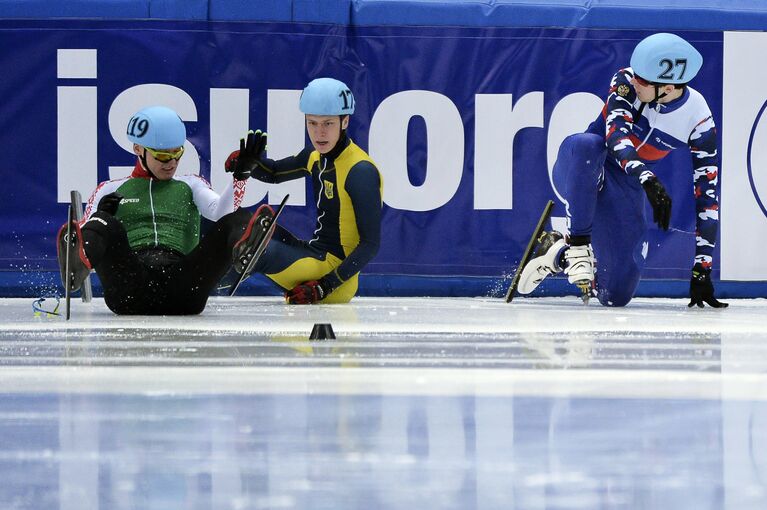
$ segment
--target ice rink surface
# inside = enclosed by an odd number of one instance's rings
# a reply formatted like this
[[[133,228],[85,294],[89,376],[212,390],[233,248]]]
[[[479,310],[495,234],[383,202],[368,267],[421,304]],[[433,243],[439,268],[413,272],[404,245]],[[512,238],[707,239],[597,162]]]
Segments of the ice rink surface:
[[[764,510],[767,498],[767,300],[731,300],[728,310],[688,309],[684,299],[636,299],[624,310],[582,305],[577,298],[516,299],[511,305],[492,298],[356,298],[350,305],[287,306],[278,298],[213,298],[201,317],[121,317],[113,315],[99,298],[88,304],[74,300],[71,320],[33,315],[31,299],[0,299],[0,509],[18,509],[337,509],[701,509]],[[309,341],[314,323],[331,323],[337,339]]]

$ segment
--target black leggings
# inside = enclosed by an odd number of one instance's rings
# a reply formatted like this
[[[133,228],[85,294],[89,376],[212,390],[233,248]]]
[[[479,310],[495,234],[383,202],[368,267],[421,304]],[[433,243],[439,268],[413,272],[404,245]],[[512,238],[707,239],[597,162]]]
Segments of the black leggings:
[[[108,214],[100,211],[93,214],[99,219],[86,222],[82,228],[85,250],[103,286],[105,303],[111,311],[117,314],[136,315],[194,315],[202,312],[212,291],[231,266],[233,245],[240,239],[252,215],[248,210],[240,209],[219,219],[193,250],[186,255],[156,257],[165,261],[155,264],[147,263],[147,250],[142,251],[142,257],[130,248],[126,232],[121,222]]]

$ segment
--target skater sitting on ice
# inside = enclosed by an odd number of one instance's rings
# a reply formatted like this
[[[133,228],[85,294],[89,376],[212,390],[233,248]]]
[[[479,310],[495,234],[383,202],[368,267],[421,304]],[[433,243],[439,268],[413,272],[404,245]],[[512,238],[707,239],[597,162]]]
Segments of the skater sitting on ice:
[[[668,230],[671,217],[671,199],[653,170],[656,164],[675,148],[688,147],[692,157],[692,172],[696,217],[696,248],[690,284],[690,306],[727,307],[715,298],[711,275],[713,253],[718,229],[718,148],[715,124],[709,107],[701,94],[687,85],[702,67],[703,58],[691,44],[674,34],[659,33],[643,39],[634,49],[629,67],[620,70],[613,76],[603,113],[582,133],[567,137],[560,147],[553,173],[554,182],[566,199],[570,233],[567,241],[557,232],[544,232],[534,258],[523,268],[518,289],[523,295],[532,292],[546,276],[564,271],[570,282],[580,287],[586,301],[593,287],[601,304],[608,306],[625,306],[634,296],[645,261],[643,247],[647,227],[644,215],[645,196],[653,208],[653,221],[664,230]],[[598,262],[595,276],[595,255]]]
[[[275,161],[262,157],[261,152],[266,144],[266,134],[259,131],[249,133],[247,143],[241,143],[241,150],[233,152],[227,160],[227,171],[233,171],[236,179],[246,179],[251,176],[264,182],[277,183],[304,177],[312,178],[317,215],[314,237],[308,241],[299,240],[284,228],[277,226],[274,236],[256,265],[254,272],[261,272],[286,291],[286,299],[291,304],[344,303],[351,301],[358,288],[358,274],[379,250],[382,200],[382,181],[378,170],[368,155],[349,138],[346,131],[355,108],[355,101],[351,91],[343,82],[330,78],[319,78],[310,82],[301,95],[299,108],[305,114],[306,128],[313,147],[304,149],[298,155]]]
[[[248,255],[264,236],[263,219],[272,217],[272,210],[264,205],[254,214],[238,207],[233,181],[220,196],[212,190],[205,180],[195,175],[175,176],[180,159],[184,153],[186,129],[176,112],[166,107],[152,106],[137,112],[128,123],[127,134],[138,160],[130,177],[100,183],[89,199],[82,222],[72,228],[69,278],[65,277],[66,223],[58,234],[58,253],[63,281],[74,291],[79,289],[91,269],[95,269],[102,284],[106,306],[116,314],[176,315],[199,314],[205,307],[210,293],[230,267],[242,271]],[[200,240],[200,216],[216,221],[209,232]]]

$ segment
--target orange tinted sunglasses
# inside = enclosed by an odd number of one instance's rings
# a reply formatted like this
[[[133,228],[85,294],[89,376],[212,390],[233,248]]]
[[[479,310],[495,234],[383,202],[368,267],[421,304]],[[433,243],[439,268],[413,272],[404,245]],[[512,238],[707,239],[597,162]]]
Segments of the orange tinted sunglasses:
[[[168,162],[172,160],[176,160],[180,159],[184,152],[184,147],[179,148],[178,150],[173,152],[161,150],[157,150],[145,147],[146,151],[147,151],[157,160],[163,163]]]

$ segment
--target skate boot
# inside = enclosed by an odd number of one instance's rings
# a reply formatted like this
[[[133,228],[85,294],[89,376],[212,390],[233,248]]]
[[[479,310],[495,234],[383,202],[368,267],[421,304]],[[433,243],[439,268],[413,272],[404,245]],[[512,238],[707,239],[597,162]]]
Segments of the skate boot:
[[[259,207],[250,220],[244,233],[240,239],[235,243],[232,254],[233,260],[233,269],[238,273],[242,274],[251,271],[257,259],[262,253],[269,241],[274,230],[272,227],[274,220],[274,211],[269,205],[265,204]]]
[[[586,304],[591,296],[595,277],[595,270],[594,272],[595,260],[594,253],[591,244],[584,245],[570,246],[564,255],[565,263],[564,271],[567,276],[569,282],[576,285],[581,291],[581,297]]]
[[[68,231],[68,224],[66,223],[60,228],[57,237],[57,256],[60,268],[60,272],[62,283],[69,292],[73,292],[79,290],[83,283],[90,273],[92,268],[83,248],[82,233],[79,225],[77,221],[72,221]]]
[[[522,271],[517,289],[519,293],[525,295],[530,293],[539,286],[546,277],[562,271],[561,254],[567,247],[562,234],[556,231],[546,231],[541,234],[537,240],[538,245],[533,257],[525,266]]]

